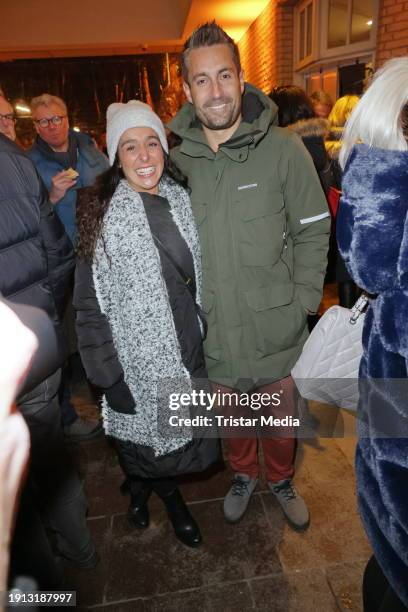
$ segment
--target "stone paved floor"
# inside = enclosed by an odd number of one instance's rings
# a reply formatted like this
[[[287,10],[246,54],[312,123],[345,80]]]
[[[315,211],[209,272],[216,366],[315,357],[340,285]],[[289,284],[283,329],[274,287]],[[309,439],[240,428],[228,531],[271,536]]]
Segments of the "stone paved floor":
[[[238,525],[226,525],[222,515],[221,503],[232,475],[227,467],[212,473],[209,477],[187,481],[180,487],[201,527],[204,540],[203,546],[197,550],[189,550],[176,540],[159,500],[153,497],[151,501],[151,527],[143,533],[133,529],[126,518],[127,498],[120,495],[118,488],[123,479],[113,452],[104,439],[75,447],[75,455],[85,480],[90,509],[89,523],[102,558],[101,565],[89,573],[69,571],[69,580],[78,592],[79,607],[96,606],[104,610],[186,610],[258,610],[300,612],[328,612],[332,610],[361,610],[360,591],[362,571],[370,551],[356,512],[352,460],[354,438],[341,439],[317,439],[313,443],[301,442],[298,453],[296,483],[307,501],[311,514],[311,526],[305,534],[294,533],[285,523],[277,504],[262,481],[254,495],[246,516]]]
[[[89,504],[89,523],[101,556],[101,562],[95,570],[84,572],[68,570],[68,581],[77,591],[78,609],[94,608],[108,612],[131,611],[236,611],[263,610],[273,612],[305,612],[362,611],[360,592],[362,571],[371,552],[356,511],[353,459],[355,442],[353,417],[342,411],[339,415],[328,407],[311,403],[311,411],[320,422],[320,432],[334,431],[345,435],[339,438],[316,437],[299,443],[295,482],[307,501],[311,514],[311,525],[306,533],[295,533],[285,523],[277,503],[261,480],[244,519],[237,525],[227,525],[222,516],[222,499],[229,486],[231,473],[226,466],[204,477],[187,480],[181,486],[183,494],[199,524],[203,535],[203,545],[197,550],[188,549],[176,540],[160,501],[153,496],[151,500],[151,527],[142,533],[131,527],[125,514],[129,500],[118,492],[123,477],[112,449],[104,438],[72,447],[74,456],[84,478]],[[82,413],[89,416],[94,412],[83,388],[77,388],[76,404]]]

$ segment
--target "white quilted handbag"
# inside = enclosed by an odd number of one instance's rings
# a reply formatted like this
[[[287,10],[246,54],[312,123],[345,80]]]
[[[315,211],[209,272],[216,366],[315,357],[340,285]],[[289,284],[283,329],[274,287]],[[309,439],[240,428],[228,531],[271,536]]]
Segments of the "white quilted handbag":
[[[351,310],[338,306],[332,306],[323,315],[311,333],[303,348],[302,354],[292,370],[291,374],[302,397],[308,399],[335,405],[339,407],[356,410],[359,396],[358,385],[358,373],[362,352],[362,333],[364,318],[363,312],[368,302],[368,297],[363,293]]]

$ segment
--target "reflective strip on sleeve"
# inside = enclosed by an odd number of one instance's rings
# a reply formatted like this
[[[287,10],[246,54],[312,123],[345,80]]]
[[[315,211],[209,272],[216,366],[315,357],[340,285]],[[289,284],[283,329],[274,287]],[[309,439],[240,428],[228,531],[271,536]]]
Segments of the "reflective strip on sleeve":
[[[321,220],[330,216],[329,212],[325,212],[311,217],[300,219],[300,224],[306,224]]]

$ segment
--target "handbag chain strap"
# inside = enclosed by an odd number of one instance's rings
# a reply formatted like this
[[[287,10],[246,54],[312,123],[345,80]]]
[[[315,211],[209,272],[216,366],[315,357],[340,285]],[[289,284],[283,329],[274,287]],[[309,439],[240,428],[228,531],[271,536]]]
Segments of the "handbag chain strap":
[[[360,316],[364,311],[369,301],[367,294],[363,293],[362,294],[354,305],[351,310],[351,315],[349,321],[351,325],[355,325],[357,321]]]

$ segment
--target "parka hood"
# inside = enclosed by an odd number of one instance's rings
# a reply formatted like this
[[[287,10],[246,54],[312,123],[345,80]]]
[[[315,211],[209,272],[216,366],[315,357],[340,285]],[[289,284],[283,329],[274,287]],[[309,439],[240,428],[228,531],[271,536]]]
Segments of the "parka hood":
[[[242,99],[242,120],[233,136],[221,146],[230,149],[235,149],[250,145],[255,146],[266,134],[271,123],[277,125],[278,117],[278,109],[275,103],[261,91],[248,83],[246,83]],[[191,142],[202,145],[209,149],[201,124],[195,112],[194,105],[188,102],[181,109],[175,117],[167,126],[170,130],[183,139],[181,150]]]
[[[313,136],[324,137],[328,134],[330,128],[329,123],[326,119],[318,118],[307,119],[301,120],[287,126],[287,128],[298,134],[302,138],[309,137]]]

